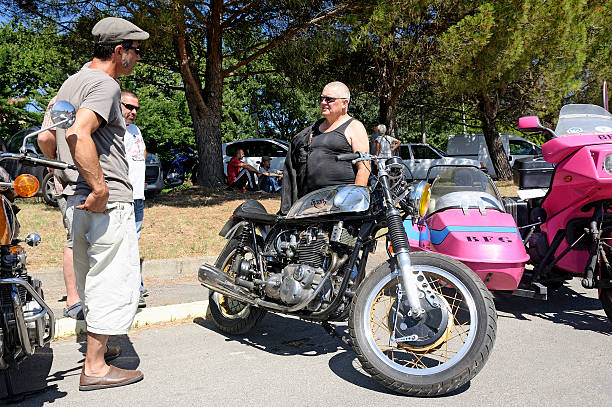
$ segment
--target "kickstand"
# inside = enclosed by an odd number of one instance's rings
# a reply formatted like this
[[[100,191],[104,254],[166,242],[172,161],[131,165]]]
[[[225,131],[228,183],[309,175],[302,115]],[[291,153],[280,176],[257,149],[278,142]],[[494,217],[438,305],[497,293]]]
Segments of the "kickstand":
[[[49,390],[57,388],[57,385],[46,386],[40,389],[27,391],[26,392],[14,393],[12,384],[10,378],[10,369],[4,369],[2,372],[7,393],[6,397],[0,397],[0,404],[6,405],[20,403],[28,397],[43,393]]]
[[[338,338],[344,343],[349,346],[353,346],[350,338],[349,337],[338,334],[335,329],[329,322],[325,321],[324,321],[320,323],[323,328],[330,336]]]

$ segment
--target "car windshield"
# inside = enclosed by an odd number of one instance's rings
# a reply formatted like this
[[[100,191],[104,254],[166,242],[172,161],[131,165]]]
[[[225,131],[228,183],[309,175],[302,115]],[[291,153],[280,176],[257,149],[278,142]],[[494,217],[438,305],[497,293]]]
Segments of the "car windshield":
[[[503,211],[503,207],[499,193],[491,181],[481,170],[471,167],[456,167],[447,169],[439,174],[432,183],[430,202],[428,212],[430,214],[444,209],[459,208],[466,210],[473,208],[484,210],[488,208]]]
[[[555,132],[559,137],[564,137],[585,134],[607,134],[612,133],[612,114],[600,106],[588,104],[570,104],[562,107],[559,116],[559,118]]]

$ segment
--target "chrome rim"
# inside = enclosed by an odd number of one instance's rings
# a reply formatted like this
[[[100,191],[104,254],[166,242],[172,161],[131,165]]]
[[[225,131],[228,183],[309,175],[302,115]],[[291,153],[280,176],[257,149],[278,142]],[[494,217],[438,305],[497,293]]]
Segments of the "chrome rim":
[[[478,325],[475,301],[465,285],[448,271],[433,266],[421,265],[413,265],[413,268],[423,272],[432,288],[442,300],[448,313],[449,323],[442,339],[433,346],[418,348],[402,343],[391,342],[392,329],[388,325],[388,315],[397,296],[398,273],[390,273],[383,278],[367,296],[365,311],[360,322],[367,341],[379,359],[384,363],[395,370],[413,375],[429,375],[449,369],[461,360],[471,347],[475,339]]]

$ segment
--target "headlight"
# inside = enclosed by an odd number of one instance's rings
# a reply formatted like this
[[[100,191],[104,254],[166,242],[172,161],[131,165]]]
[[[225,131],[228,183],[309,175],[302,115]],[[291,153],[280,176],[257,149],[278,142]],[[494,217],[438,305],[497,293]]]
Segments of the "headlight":
[[[429,202],[430,194],[430,184],[424,181],[420,181],[416,186],[412,192],[410,196],[411,203],[413,208],[418,209],[418,214],[420,217],[424,217],[427,211]]]
[[[607,154],[609,155],[606,155],[604,163],[604,169],[607,173],[612,174],[612,154]]]

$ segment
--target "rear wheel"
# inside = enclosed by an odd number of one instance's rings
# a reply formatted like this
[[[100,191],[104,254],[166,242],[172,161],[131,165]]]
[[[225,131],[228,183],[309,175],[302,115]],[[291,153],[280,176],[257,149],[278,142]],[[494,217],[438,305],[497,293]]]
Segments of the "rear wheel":
[[[231,334],[244,334],[250,331],[259,323],[266,313],[263,309],[251,306],[216,292],[210,292],[209,299],[209,309],[212,320],[216,327],[223,332]],[[216,261],[215,266],[232,277],[236,276],[235,272],[240,266],[251,262],[255,262],[254,250],[251,243],[241,246],[239,239],[233,239],[228,242]]]
[[[432,253],[410,253],[413,270],[422,272],[432,291],[420,301],[427,313],[419,319],[412,318],[403,303],[398,303],[399,276],[395,271],[395,265],[390,262],[379,266],[360,286],[352,305],[349,320],[349,329],[355,351],[365,370],[385,386],[397,392],[417,396],[437,396],[453,391],[466,383],[477,374],[484,365],[493,347],[496,333],[496,312],[490,293],[480,279],[462,263],[448,257]],[[426,298],[436,299],[437,304],[431,305]],[[401,332],[402,336],[395,340],[396,332]]]

